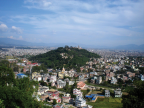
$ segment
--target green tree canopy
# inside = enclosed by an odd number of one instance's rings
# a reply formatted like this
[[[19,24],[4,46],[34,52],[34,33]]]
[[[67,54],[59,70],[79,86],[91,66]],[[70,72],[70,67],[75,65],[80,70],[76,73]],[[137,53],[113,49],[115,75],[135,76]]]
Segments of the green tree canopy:
[[[123,98],[122,102],[123,104],[123,108],[144,108],[144,81],[137,81],[136,83],[135,81],[136,88],[132,89],[127,92],[130,93],[126,96],[121,97]]]
[[[32,97],[33,93],[38,90],[38,82],[32,81],[30,81],[28,77],[25,77],[20,79],[16,79],[14,78],[14,74],[12,70],[12,69],[9,68],[5,66],[0,66],[0,106],[4,108],[43,108],[45,107],[42,102],[38,102],[35,98]],[[35,85],[35,89],[34,87]]]
[[[89,62],[89,58],[96,58],[101,57],[98,54],[92,53],[84,49],[80,49],[66,46],[65,48],[61,47],[60,47],[57,49],[56,50],[52,50],[44,54],[37,55],[29,58],[32,62],[33,61],[41,63],[45,63],[43,64],[50,68],[60,69],[64,66],[66,69],[70,68],[79,69],[79,67],[85,65],[88,60]],[[62,52],[67,58],[62,57]]]

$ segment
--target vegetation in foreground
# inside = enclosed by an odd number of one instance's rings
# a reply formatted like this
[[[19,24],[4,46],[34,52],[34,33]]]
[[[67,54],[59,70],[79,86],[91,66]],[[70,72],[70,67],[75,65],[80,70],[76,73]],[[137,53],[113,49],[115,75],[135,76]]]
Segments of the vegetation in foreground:
[[[49,108],[48,106],[44,106],[42,102],[39,102],[33,97],[32,96],[35,91],[37,91],[38,87],[38,82],[32,81],[29,80],[29,78],[15,79],[15,77],[14,73],[10,67],[9,69],[9,65],[1,64],[0,62],[0,108]],[[35,88],[33,87],[34,85],[35,87]]]

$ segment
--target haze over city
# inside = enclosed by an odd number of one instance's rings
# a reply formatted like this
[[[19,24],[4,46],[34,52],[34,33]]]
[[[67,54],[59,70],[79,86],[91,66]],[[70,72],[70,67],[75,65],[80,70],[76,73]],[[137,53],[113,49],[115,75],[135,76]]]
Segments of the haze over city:
[[[144,44],[144,0],[0,0],[0,38],[9,38],[18,40],[22,40],[30,42],[45,43],[75,43],[89,45],[112,46],[117,45],[121,45],[134,44],[139,45]]]

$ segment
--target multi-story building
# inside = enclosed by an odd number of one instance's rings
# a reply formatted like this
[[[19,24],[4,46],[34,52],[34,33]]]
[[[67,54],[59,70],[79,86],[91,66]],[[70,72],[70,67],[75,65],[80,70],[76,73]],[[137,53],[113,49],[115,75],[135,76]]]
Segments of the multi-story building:
[[[40,75],[35,77],[32,79],[36,81],[41,81],[42,80],[42,76]]]
[[[69,103],[71,98],[71,95],[69,94],[64,94],[64,96],[62,98],[63,102]]]
[[[80,96],[82,97],[83,95],[81,91],[82,90],[74,89],[73,90],[73,95]]]
[[[144,81],[144,75],[141,74],[140,76],[142,81]]]
[[[86,104],[86,100],[84,100],[81,96],[77,96],[75,100],[75,106],[77,107],[81,107],[88,106]]]
[[[115,77],[111,77],[111,84],[116,84],[117,83],[117,79]]]
[[[69,81],[69,85],[73,85],[75,82],[76,81]]]
[[[83,89],[86,85],[84,82],[81,81],[77,83],[77,88]]]
[[[114,91],[115,97],[122,97],[122,93],[120,88],[119,88]]]
[[[57,81],[57,88],[61,88],[65,87],[66,83],[66,81],[58,80]]]
[[[110,97],[110,94],[109,90],[105,90],[105,97]]]
[[[45,86],[40,86],[38,90],[38,95],[42,95],[43,94],[49,90],[49,87]]]
[[[56,82],[57,78],[56,76],[52,75],[49,77],[49,82]]]
[[[59,92],[57,90],[51,89],[49,91],[48,89],[48,93],[47,91],[49,98],[49,102],[53,102],[54,99],[56,99],[57,103],[61,103],[61,98],[59,96]]]
[[[102,83],[102,77],[100,76],[98,77],[97,78],[96,83],[98,84]]]

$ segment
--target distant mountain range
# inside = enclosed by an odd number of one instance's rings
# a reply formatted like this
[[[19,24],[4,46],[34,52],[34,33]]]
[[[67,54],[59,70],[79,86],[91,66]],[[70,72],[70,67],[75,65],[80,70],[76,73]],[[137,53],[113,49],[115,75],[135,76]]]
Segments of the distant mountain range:
[[[3,46],[36,46],[51,47],[64,47],[65,45],[72,46],[78,46],[78,45],[83,48],[96,48],[111,49],[126,50],[140,50],[144,51],[144,44],[140,45],[131,44],[118,46],[114,47],[101,46],[95,45],[87,45],[83,44],[71,43],[37,43],[29,42],[21,40],[17,40],[8,38],[0,38],[0,45]]]
[[[127,50],[143,50],[144,52],[144,44],[140,45],[130,44],[128,45],[124,45],[118,46],[114,49]]]

